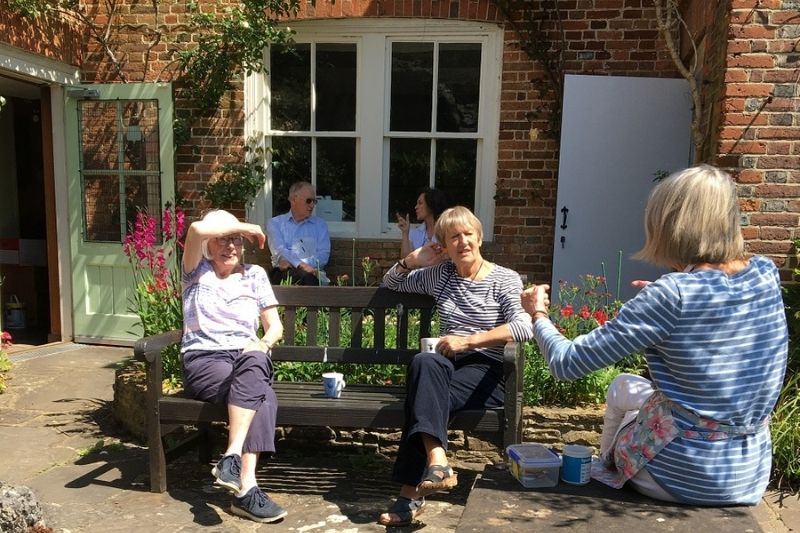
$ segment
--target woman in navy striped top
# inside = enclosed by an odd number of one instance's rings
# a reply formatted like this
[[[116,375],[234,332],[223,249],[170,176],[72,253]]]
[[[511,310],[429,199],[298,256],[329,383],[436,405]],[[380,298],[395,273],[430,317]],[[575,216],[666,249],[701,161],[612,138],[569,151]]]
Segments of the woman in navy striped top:
[[[454,487],[457,482],[456,474],[448,464],[446,454],[448,421],[451,413],[464,409],[502,406],[504,397],[503,348],[507,342],[532,339],[532,321],[521,305],[522,282],[516,272],[484,260],[481,254],[482,228],[480,221],[465,207],[458,206],[444,211],[436,222],[435,231],[438,242],[430,242],[408,254],[385,274],[383,282],[389,289],[433,295],[440,319],[440,335],[435,354],[421,353],[414,357],[408,368],[404,427],[392,479],[402,484],[399,498],[379,519],[380,524],[393,526],[409,524],[424,508],[426,495]]]
[[[745,257],[735,184],[728,174],[704,164],[672,175],[654,188],[645,211],[646,244],[636,257],[676,270],[652,283],[634,282],[643,290],[622,307],[617,317],[590,333],[570,341],[561,335],[548,318],[548,285],[539,285],[523,292],[522,304],[534,319],[534,334],[553,375],[570,380],[615,363],[630,353],[644,351],[652,381],[623,373],[609,387],[599,460],[593,464],[592,477],[617,488],[629,481],[638,491],[658,499],[701,505],[757,504],[768,484],[771,466],[771,441],[768,422],[781,388],[786,365],[788,337],[778,272],[772,261],[762,256]]]

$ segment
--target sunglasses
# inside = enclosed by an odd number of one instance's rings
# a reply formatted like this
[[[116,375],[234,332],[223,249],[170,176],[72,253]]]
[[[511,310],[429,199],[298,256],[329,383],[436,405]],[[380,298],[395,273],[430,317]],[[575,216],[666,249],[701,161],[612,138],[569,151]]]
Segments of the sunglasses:
[[[241,246],[243,243],[243,237],[240,235],[228,235],[230,236],[217,237],[216,240],[217,244],[221,246],[227,246],[232,243],[235,246]]]
[[[316,205],[318,202],[319,201],[315,198],[307,198],[306,197],[305,202],[307,205]]]

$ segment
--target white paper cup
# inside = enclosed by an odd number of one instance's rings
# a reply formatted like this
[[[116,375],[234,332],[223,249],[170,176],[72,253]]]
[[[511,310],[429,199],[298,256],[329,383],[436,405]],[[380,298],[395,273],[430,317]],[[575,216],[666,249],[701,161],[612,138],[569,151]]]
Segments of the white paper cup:
[[[342,374],[337,372],[330,372],[322,374],[325,395],[330,398],[340,398],[342,391],[346,386],[346,384]]]
[[[420,341],[420,348],[422,353],[437,353],[436,347],[439,341],[439,338],[422,338]]]

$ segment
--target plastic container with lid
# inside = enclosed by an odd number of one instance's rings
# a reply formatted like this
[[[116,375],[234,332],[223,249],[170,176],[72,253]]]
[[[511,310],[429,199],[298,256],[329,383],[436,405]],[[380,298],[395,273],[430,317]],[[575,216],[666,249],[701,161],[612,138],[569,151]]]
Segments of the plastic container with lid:
[[[506,450],[509,461],[509,469],[513,476],[518,479],[525,488],[549,487],[557,486],[558,482],[561,459],[558,455],[543,445],[535,443],[509,445]]]

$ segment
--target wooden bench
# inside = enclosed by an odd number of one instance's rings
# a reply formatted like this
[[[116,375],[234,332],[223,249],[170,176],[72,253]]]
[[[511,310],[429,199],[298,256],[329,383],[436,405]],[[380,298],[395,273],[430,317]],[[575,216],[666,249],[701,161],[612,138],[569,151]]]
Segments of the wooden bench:
[[[284,340],[272,350],[272,361],[387,364],[407,364],[418,351],[418,344],[409,347],[410,311],[419,317],[419,337],[429,337],[434,303],[429,296],[402,293],[376,287],[325,287],[275,286],[274,290],[283,312]],[[138,340],[134,349],[135,359],[145,362],[147,378],[146,410],[151,492],[166,491],[166,462],[199,442],[201,461],[211,461],[211,449],[207,439],[188,440],[166,450],[163,431],[165,426],[186,425],[197,426],[202,437],[212,422],[227,421],[226,407],[175,395],[162,395],[162,349],[180,341],[181,332],[176,330]],[[324,426],[358,428],[400,428],[403,423],[404,386],[349,384],[339,399],[329,399],[322,394],[321,378],[315,383],[275,382],[274,389],[278,397],[277,425],[282,426]],[[461,411],[451,421],[450,428],[482,433],[493,433],[496,441],[505,445],[521,442],[523,354],[519,344],[509,342],[504,352],[504,374],[507,383],[504,408]],[[305,308],[305,344],[295,345],[296,321],[300,308]],[[338,309],[350,314],[349,334],[343,339],[340,334],[341,315]],[[387,346],[386,323],[396,323],[397,332],[396,345]],[[317,329],[324,322],[329,332],[327,342],[318,342]],[[373,324],[366,328],[364,318],[371,315]],[[365,339],[365,329],[372,329],[371,338]]]

